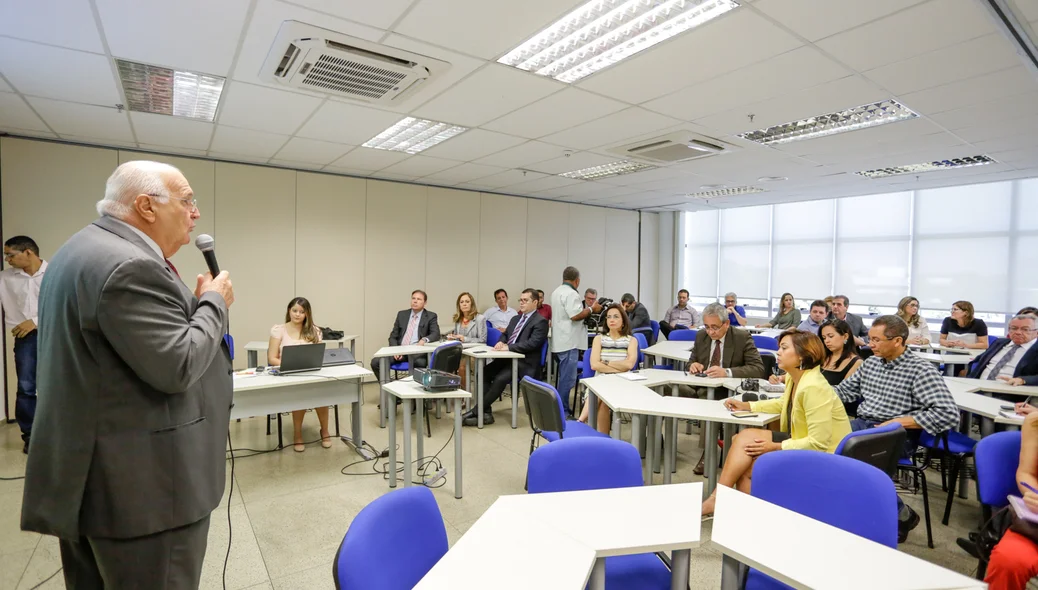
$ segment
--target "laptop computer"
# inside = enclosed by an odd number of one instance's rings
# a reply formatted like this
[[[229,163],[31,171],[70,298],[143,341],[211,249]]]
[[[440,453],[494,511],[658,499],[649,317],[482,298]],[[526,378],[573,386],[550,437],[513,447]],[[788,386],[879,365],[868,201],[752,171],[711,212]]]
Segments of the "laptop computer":
[[[328,367],[334,366],[351,365],[356,362],[354,357],[349,348],[334,347],[336,348],[327,348],[324,353],[323,366]]]
[[[280,374],[291,374],[322,369],[326,343],[316,343],[308,344],[285,346],[282,350],[281,364],[278,370]]]

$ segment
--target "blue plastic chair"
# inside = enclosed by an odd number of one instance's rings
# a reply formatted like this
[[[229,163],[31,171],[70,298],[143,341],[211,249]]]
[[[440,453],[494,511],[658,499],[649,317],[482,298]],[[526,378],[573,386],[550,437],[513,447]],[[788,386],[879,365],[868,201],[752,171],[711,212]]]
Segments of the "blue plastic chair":
[[[534,451],[536,439],[539,436],[550,443],[566,438],[587,437],[598,437],[609,438],[606,434],[600,433],[594,428],[582,422],[566,419],[562,401],[556,389],[549,384],[526,376],[520,382],[520,389],[530,422],[531,427],[534,432],[531,442],[530,453]]]
[[[1007,431],[993,434],[981,439],[975,446],[975,458],[977,477],[978,498],[984,510],[981,521],[986,522],[994,511],[1008,505],[1007,497],[1011,495],[1020,496],[1016,474],[1019,462],[1022,435],[1020,431]]]
[[[582,411],[582,401],[583,397],[580,388],[580,380],[592,378],[597,374],[591,367],[590,362],[591,353],[589,348],[581,358],[578,368],[576,387],[574,387],[574,403],[570,405],[578,416]]]
[[[442,517],[431,490],[424,487],[409,487],[389,492],[371,502],[356,515],[349,527],[335,557],[333,568],[333,576],[336,588],[342,590],[409,590],[415,586],[448,550],[448,541]]]
[[[919,444],[932,452],[939,453],[951,458],[951,469],[946,478],[946,467],[947,461],[942,460],[942,484],[948,493],[942,524],[948,526],[957,481],[962,467],[965,463],[967,457],[973,455],[977,441],[962,433],[952,430],[935,437],[924,431],[920,436]]]
[[[779,349],[778,345],[778,341],[774,338],[762,335],[754,334],[752,338],[756,347],[759,349],[776,351]]]
[[[488,326],[487,333],[487,340],[486,344],[491,347],[495,346],[503,337],[503,333],[498,330],[490,325],[490,322],[487,322]]]
[[[751,495],[892,548],[897,548],[897,494],[893,483],[889,476],[873,466],[851,458],[815,451],[790,450],[765,454],[754,465]],[[786,589],[790,587],[752,568],[747,575],[745,590],[774,589]]]
[[[644,354],[643,349],[648,347],[647,340],[645,334],[639,332],[632,335],[639,341],[636,364],[634,369],[639,369],[642,367],[644,360]]]
[[[611,438],[579,438],[565,440],[539,448],[530,456],[528,464],[528,488],[530,493],[559,492],[644,486],[639,451],[629,443]],[[632,589],[670,589],[671,575],[669,566],[659,555],[650,553],[605,558],[606,588],[611,590]]]
[[[654,344],[658,342],[658,338],[660,330],[660,325],[658,321],[652,320],[650,322],[652,336],[650,344]]]
[[[684,329],[672,331],[668,337],[668,340],[673,341],[690,341],[694,342],[696,338],[697,330],[693,329]]]
[[[989,347],[994,344],[994,343],[998,338],[997,336],[989,335],[988,338]]]

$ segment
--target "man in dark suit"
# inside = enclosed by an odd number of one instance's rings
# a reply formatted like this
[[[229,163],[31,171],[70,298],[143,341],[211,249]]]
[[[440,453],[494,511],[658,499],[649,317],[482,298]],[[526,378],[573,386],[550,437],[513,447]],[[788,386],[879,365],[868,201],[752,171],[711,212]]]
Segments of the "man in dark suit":
[[[188,181],[173,167],[152,162],[127,162],[117,168],[107,182],[105,198],[96,205],[102,217],[70,238],[51,259],[39,296],[38,406],[28,457],[21,520],[22,529],[58,536],[66,587],[75,589],[132,588],[194,589],[198,586],[207,540],[210,514],[219,503],[225,484],[225,447],[232,396],[231,359],[224,337],[234,293],[227,274],[198,276],[194,293],[183,283],[169,260],[189,239],[199,214]]]
[[[690,373],[704,373],[711,378],[765,378],[765,370],[762,360],[749,332],[732,329],[729,320],[729,312],[719,303],[710,303],[702,311],[703,328],[697,331],[695,343],[690,356],[688,369]],[[704,469],[702,456],[694,470],[695,474],[702,475]],[[701,432],[701,443],[712,444],[712,441],[704,441],[705,427]]]
[[[398,313],[389,337],[389,346],[414,345],[421,345],[433,341],[440,340],[440,334],[437,313],[425,309],[427,294],[421,290],[412,291],[410,309],[403,310]],[[427,355],[416,355],[412,357],[415,367],[426,367],[428,362]],[[377,359],[373,359],[370,365],[377,379],[380,380],[380,364]],[[397,362],[403,360],[404,356],[396,355],[393,360]]]
[[[1013,385],[1038,385],[1038,346],[1035,346],[1037,317],[1029,314],[1015,316],[1010,322],[1007,330],[1008,338],[1000,338],[990,345],[986,351],[973,362],[969,377],[974,379],[1001,380]]]
[[[519,315],[511,319],[507,328],[499,343],[494,346],[495,350],[505,350],[525,354],[524,358],[518,360],[519,380],[528,375],[534,375],[540,366],[542,358],[541,353],[547,339],[548,321],[537,312],[538,294],[535,289],[525,289],[519,300]],[[484,372],[483,425],[495,423],[491,407],[493,402],[500,397],[512,378],[512,362],[507,359],[500,359],[487,364]],[[478,409],[474,408],[464,415],[464,426],[478,426]]]

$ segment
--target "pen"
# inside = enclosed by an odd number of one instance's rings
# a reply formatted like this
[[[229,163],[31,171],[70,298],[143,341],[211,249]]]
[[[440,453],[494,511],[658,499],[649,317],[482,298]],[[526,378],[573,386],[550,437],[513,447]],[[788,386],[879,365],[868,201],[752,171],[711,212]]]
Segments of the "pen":
[[[1020,480],[1020,485],[1024,487],[1028,490],[1036,494],[1038,494],[1038,489],[1036,489],[1030,485],[1025,482],[1021,481]]]

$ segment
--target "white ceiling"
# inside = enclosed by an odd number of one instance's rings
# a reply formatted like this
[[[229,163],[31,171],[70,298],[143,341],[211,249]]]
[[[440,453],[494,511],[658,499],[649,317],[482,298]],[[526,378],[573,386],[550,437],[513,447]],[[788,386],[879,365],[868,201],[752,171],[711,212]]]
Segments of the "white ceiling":
[[[979,0],[823,0],[768,0],[745,0],[740,8],[570,86],[498,64],[494,60],[582,2],[578,0],[526,0],[520,5],[502,0],[183,0],[161,3],[136,0],[0,0],[0,133],[147,150],[633,209],[727,207],[866,194],[1038,176],[1038,78],[1000,33]],[[446,61],[451,67],[398,107],[378,107],[291,89],[261,78],[258,73],[282,21],[295,20]],[[215,123],[116,110],[126,100],[117,78],[114,57],[228,77]],[[617,160],[609,148],[683,129],[732,143],[739,149],[725,155],[592,182],[563,178],[560,173]],[[921,115],[917,120],[768,148],[740,139],[738,133],[893,97]],[[358,147],[406,114],[473,128],[416,156]],[[855,171],[981,154],[991,155],[997,165],[869,181]],[[706,184],[759,185],[768,192],[701,202],[684,197]],[[1016,13],[1034,32],[1038,31],[1038,0],[1015,0]],[[789,177],[787,181],[759,184],[761,176]]]

